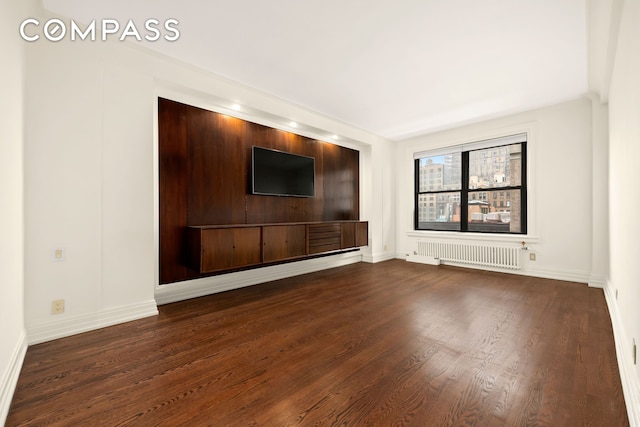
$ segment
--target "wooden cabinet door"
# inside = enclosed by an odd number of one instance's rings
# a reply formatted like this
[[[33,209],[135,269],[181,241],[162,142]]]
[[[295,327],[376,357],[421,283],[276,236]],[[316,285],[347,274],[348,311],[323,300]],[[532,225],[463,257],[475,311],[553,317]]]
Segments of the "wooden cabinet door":
[[[358,247],[364,246],[368,246],[368,222],[359,222],[355,224],[355,246]]]
[[[201,232],[201,259],[200,266],[201,272],[210,272],[232,268],[234,264],[234,233],[233,229],[203,229]]]
[[[269,262],[289,259],[306,256],[306,226],[302,224],[300,225],[289,225],[263,226],[263,251],[264,262]]]
[[[352,222],[345,222],[341,224],[341,249],[351,248],[356,247],[355,242],[356,224]]]
[[[233,235],[233,244],[234,248],[233,253],[233,266],[234,268],[258,264],[262,262],[261,243],[261,227],[240,227],[232,229]]]
[[[200,254],[201,258],[200,263],[200,272],[205,273],[237,268],[261,263],[262,258],[261,251],[261,236],[260,227],[239,227],[237,228],[219,228],[203,229],[201,232]]]

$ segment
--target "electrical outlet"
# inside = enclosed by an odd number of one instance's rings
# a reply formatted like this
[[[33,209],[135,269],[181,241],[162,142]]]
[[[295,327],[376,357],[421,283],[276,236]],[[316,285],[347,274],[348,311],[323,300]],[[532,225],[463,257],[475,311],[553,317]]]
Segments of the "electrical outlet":
[[[636,365],[637,361],[637,347],[636,349],[635,337],[633,340],[633,356],[632,354],[633,360],[633,364]]]
[[[61,300],[54,300],[52,303],[52,310],[51,314],[59,314],[64,313],[65,306],[65,302],[62,298]]]
[[[51,257],[53,262],[61,262],[65,261],[66,255],[66,250],[63,248],[57,248],[52,251]]]
[[[532,252],[532,253],[529,254],[529,257],[531,261],[536,261],[536,254]]]

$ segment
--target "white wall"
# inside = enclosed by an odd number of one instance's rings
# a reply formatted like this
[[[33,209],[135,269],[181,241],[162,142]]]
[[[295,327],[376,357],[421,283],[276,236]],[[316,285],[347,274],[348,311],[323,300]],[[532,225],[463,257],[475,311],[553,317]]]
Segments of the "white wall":
[[[52,43],[44,39],[28,45],[26,57],[25,202],[26,324],[30,343],[36,342],[156,313],[153,297],[153,218],[148,214],[153,208],[153,163],[151,150],[153,105],[142,97],[152,90],[152,79],[119,67],[118,62],[100,56],[100,45],[92,43]],[[65,299],[65,314],[51,315],[51,301]],[[57,247],[65,251],[64,261],[54,263],[52,254]]]
[[[161,96],[234,115],[260,123],[285,128],[291,119],[299,122],[299,133],[323,137],[333,134],[342,136],[338,143],[362,149],[362,219],[370,221],[370,247],[360,254],[373,260],[383,258],[386,246],[394,256],[393,213],[382,197],[390,197],[391,189],[380,190],[394,172],[386,164],[390,145],[379,138],[345,124],[236,83],[158,55],[146,49],[120,42],[63,41],[55,43],[42,39],[26,46],[26,123],[25,140],[26,272],[25,313],[29,342],[34,343],[156,313],[155,297],[164,302],[257,283],[268,277],[275,278],[354,261],[344,257],[330,257],[320,262],[296,263],[270,268],[267,273],[248,272],[157,287],[157,165],[156,98]],[[65,314],[51,315],[51,301],[65,299]],[[52,262],[52,253],[57,248],[64,248],[66,256],[63,262]],[[232,103],[244,105],[241,113],[232,112],[229,108]]]
[[[520,241],[526,241],[527,245],[536,255],[536,261],[530,261],[526,251],[522,253],[522,268],[518,273],[587,283],[591,275],[592,221],[592,184],[591,180],[592,154],[591,101],[586,98],[494,120],[402,141],[398,145],[396,164],[398,172],[396,190],[397,215],[398,257],[402,258],[414,250],[418,239],[427,237],[436,238],[453,238],[465,241],[500,242],[507,245],[520,246]],[[529,193],[528,232],[527,236],[478,235],[444,232],[413,232],[414,192],[414,177],[413,152],[476,141],[528,131],[528,189]]]
[[[640,193],[638,189],[640,165],[640,86],[638,77],[640,73],[640,0],[625,0],[623,6],[609,97],[610,150],[609,155],[610,229],[610,274],[608,286],[610,308],[616,336],[627,405],[633,425],[640,425],[640,367],[632,363],[633,341],[640,345],[640,270]]]
[[[395,213],[395,180],[396,172],[393,160],[395,147],[393,143],[380,139],[372,152],[371,161],[364,184],[370,190],[365,193],[365,200],[371,201],[372,220],[374,224],[382,225],[369,229],[370,246],[364,260],[368,262],[378,262],[395,258]]]
[[[591,179],[592,189],[592,250],[591,273],[589,280],[590,286],[604,288],[606,284],[609,270],[609,231],[608,227],[609,219],[609,177],[608,134],[609,130],[608,123],[608,106],[600,102],[599,97],[594,96],[592,102],[592,132],[593,136],[592,147],[592,175]]]
[[[16,30],[27,9],[22,2],[1,2],[0,7],[0,52],[2,52],[2,78],[0,82],[0,148],[0,321],[2,331],[0,337],[0,424],[3,424],[7,414],[26,348],[26,340],[23,316],[24,269],[23,254],[23,62],[23,43]]]

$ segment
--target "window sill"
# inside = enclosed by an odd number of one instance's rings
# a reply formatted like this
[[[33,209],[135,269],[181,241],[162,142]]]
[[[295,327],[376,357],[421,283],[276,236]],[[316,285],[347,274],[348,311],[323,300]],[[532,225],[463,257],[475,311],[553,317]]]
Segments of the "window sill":
[[[519,243],[526,242],[526,244],[533,244],[539,242],[539,237],[531,235],[512,235],[485,233],[461,232],[435,231],[428,231],[413,230],[406,232],[407,237],[418,238],[426,238],[450,240],[478,241],[485,242],[500,242]]]

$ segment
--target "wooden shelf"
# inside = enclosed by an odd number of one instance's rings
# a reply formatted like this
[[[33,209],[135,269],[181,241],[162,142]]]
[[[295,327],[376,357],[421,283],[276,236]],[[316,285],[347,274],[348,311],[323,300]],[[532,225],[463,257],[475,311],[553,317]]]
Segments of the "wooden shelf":
[[[368,245],[368,223],[359,221],[334,221],[330,222],[294,223],[189,226],[187,230],[188,252],[188,265],[200,273],[211,273],[305,258],[311,256],[336,251],[352,249]]]

